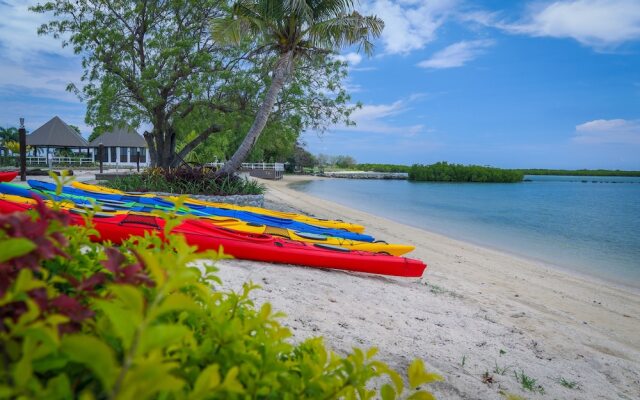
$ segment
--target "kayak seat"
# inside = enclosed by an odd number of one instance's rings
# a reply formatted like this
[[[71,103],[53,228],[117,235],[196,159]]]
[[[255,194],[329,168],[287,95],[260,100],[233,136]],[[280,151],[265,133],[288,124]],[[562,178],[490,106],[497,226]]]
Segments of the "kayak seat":
[[[135,224],[140,225],[144,225],[156,228],[160,228],[154,216],[141,215],[135,214],[128,214],[118,225]]]

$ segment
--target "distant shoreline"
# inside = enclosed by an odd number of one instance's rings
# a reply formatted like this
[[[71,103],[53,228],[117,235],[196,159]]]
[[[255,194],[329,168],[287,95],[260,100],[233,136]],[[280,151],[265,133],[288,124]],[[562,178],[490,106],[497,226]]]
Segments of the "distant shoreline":
[[[258,302],[268,301],[288,315],[283,322],[292,329],[295,341],[322,334],[329,345],[338,352],[347,351],[353,347],[378,347],[381,359],[400,369],[406,368],[407,362],[414,357],[424,357],[429,369],[442,374],[446,382],[436,385],[434,392],[440,398],[477,398],[500,399],[499,388],[523,396],[529,396],[514,379],[514,370],[535,378],[549,398],[580,398],[585,396],[597,398],[640,397],[637,381],[640,377],[640,343],[636,340],[640,327],[640,293],[635,291],[545,266],[533,261],[416,228],[287,188],[290,183],[328,179],[320,177],[287,175],[282,181],[262,181],[268,188],[266,198],[270,203],[324,218],[338,218],[363,224],[374,237],[391,242],[413,244],[418,248],[407,256],[424,260],[429,265],[421,280],[410,280],[235,260],[226,261],[220,265],[222,281],[231,288],[238,288],[249,278],[265,288],[256,292]],[[556,382],[560,377],[579,382],[581,390],[567,389]],[[481,377],[487,370],[499,384],[491,386],[483,383]],[[510,369],[504,374],[492,372],[507,365]]]

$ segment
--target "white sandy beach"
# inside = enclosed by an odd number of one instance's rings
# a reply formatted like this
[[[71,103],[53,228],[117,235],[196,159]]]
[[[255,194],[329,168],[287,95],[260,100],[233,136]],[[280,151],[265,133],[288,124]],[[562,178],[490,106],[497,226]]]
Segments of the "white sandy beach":
[[[422,279],[401,279],[317,269],[233,260],[220,262],[220,275],[226,286],[237,289],[248,279],[261,284],[263,289],[253,292],[257,302],[271,302],[275,309],[287,313],[282,322],[293,330],[295,340],[321,335],[336,352],[343,353],[354,347],[379,347],[379,358],[403,372],[414,357],[423,358],[430,369],[444,375],[446,382],[432,385],[431,390],[441,399],[499,399],[503,391],[529,398],[572,399],[640,399],[640,293],[631,289],[618,288],[610,284],[577,276],[508,254],[452,239],[313,197],[287,188],[288,183],[309,177],[286,176],[282,181],[261,181],[269,188],[266,197],[269,206],[298,210],[318,217],[348,220],[365,225],[369,234],[389,242],[410,243],[417,247],[410,257],[422,259],[429,265]],[[545,393],[524,391],[513,374],[517,371],[535,379]],[[577,382],[580,388],[569,389],[559,383],[560,378]],[[482,376],[487,371],[494,383],[484,383]]]

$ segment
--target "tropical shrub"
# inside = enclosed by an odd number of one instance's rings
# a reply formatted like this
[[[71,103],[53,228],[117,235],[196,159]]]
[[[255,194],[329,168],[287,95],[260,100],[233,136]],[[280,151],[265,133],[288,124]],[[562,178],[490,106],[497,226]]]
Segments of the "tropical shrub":
[[[507,183],[520,182],[523,180],[524,174],[520,171],[473,165],[449,164],[446,162],[440,162],[429,165],[414,164],[409,170],[409,180],[418,181],[458,182],[484,182]]]
[[[47,209],[41,202],[33,212],[0,216],[0,398],[82,399],[227,399],[370,398],[374,396],[391,399],[403,391],[404,382],[399,375],[374,357],[375,349],[364,351],[357,349],[342,358],[328,350],[319,337],[295,345],[289,342],[290,331],[278,322],[279,313],[274,313],[268,303],[257,308],[249,296],[255,285],[247,283],[240,294],[216,289],[219,282],[212,261],[224,255],[214,252],[196,254],[180,236],[165,235],[166,241],[151,235],[130,240],[118,248],[89,242],[89,238],[97,234],[87,216],[86,227],[68,226],[65,213]],[[434,398],[427,392],[415,388],[441,378],[425,371],[422,361],[416,359],[409,368],[408,379],[413,399]],[[371,389],[370,380],[385,375],[390,380],[377,391]],[[177,222],[176,216],[168,215],[167,234]]]
[[[116,189],[133,192],[161,192],[181,194],[227,195],[252,195],[264,193],[264,186],[256,181],[232,175],[216,178],[214,169],[208,168],[181,167],[179,168],[150,168],[141,173],[124,176],[108,182],[106,186]]]

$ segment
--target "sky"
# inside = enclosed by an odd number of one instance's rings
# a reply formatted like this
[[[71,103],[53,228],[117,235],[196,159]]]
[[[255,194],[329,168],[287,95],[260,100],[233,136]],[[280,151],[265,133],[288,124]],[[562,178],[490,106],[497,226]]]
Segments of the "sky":
[[[357,48],[344,49],[340,57],[349,63],[349,76],[344,83],[351,93],[353,101],[364,105],[352,115],[356,127],[332,126],[325,133],[305,132],[301,138],[313,154],[350,155],[360,162],[408,164],[443,161],[511,168],[596,168],[640,170],[640,0],[502,0],[369,0],[358,3],[357,10],[368,15],[375,14],[384,20],[385,28],[372,57],[357,53]],[[27,6],[37,1],[0,0],[0,119],[0,126],[16,126],[19,117],[25,117],[27,129],[33,130],[55,115],[79,127],[86,137],[92,129],[84,123],[85,105],[65,89],[68,83],[79,84],[82,70],[79,58],[53,38],[37,36],[36,29],[47,17],[27,11]]]

